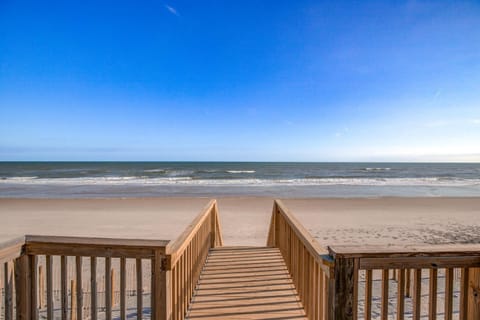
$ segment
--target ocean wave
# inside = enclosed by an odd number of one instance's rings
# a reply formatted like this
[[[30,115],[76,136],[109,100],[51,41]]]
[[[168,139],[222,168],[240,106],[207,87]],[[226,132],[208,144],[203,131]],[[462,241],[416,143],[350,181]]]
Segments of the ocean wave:
[[[253,170],[228,170],[225,172],[232,174],[250,173],[254,173],[257,171]]]
[[[148,170],[143,170],[143,172],[152,173],[164,173],[167,171],[164,169],[146,169]]]
[[[392,168],[387,168],[375,167],[377,168],[373,167],[368,167],[363,169],[366,171],[390,171],[391,169]]]
[[[194,185],[217,186],[326,186],[333,185],[356,186],[429,186],[450,187],[473,186],[480,186],[480,179],[447,179],[439,177],[417,178],[323,178],[283,179],[195,179],[189,176],[183,177],[174,176],[166,177],[130,176],[126,177],[93,177],[71,178],[48,178],[26,177],[11,177],[0,180],[0,184],[23,185],[148,185],[152,186],[159,185]]]

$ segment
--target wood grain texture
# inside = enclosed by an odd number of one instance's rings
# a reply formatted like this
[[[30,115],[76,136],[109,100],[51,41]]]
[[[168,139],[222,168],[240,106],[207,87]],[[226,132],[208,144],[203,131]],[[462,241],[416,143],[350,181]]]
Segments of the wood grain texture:
[[[307,318],[280,251],[276,248],[248,247],[224,247],[211,250],[204,268],[201,273],[191,306],[187,315],[186,319],[307,319]]]

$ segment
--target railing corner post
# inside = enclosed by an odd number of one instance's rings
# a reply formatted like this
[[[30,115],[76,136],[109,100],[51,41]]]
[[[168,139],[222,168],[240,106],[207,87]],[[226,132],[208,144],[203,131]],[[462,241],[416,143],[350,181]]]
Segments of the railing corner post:
[[[334,283],[332,280],[332,286],[334,286],[328,294],[333,294],[333,311],[328,320],[356,320],[356,310],[353,310],[357,307],[356,298],[357,300],[356,287],[358,268],[356,260],[353,258],[335,257],[334,274]]]
[[[467,320],[473,320],[480,319],[480,268],[470,268],[469,273],[469,278],[470,280],[468,292],[468,307]]]
[[[30,258],[27,254],[23,254],[15,260],[15,279],[16,301],[16,320],[31,320],[31,297],[32,299],[31,276]]]
[[[172,315],[171,310],[171,272],[168,266],[168,257],[161,253],[157,251],[155,254],[153,270],[153,284],[154,290],[152,293],[152,299],[154,299],[152,304],[154,307],[154,314],[152,315],[152,319],[159,320],[170,320]]]

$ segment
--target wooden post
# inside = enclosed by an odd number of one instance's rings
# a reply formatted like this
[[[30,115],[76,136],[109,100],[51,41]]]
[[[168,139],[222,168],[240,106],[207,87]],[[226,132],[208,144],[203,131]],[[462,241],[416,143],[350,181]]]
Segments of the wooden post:
[[[468,306],[468,313],[467,320],[476,320],[480,319],[480,268],[469,268],[469,283]]]
[[[16,299],[16,316],[17,320],[31,320],[30,307],[31,297],[30,288],[31,290],[30,282],[31,278],[30,273],[29,258],[27,255],[23,255],[15,260],[15,277]]]
[[[38,282],[37,275],[37,267],[38,261],[37,256],[33,255],[28,255],[28,264],[29,270],[28,274],[30,278],[29,280],[30,288],[29,286],[30,302],[30,316],[32,320],[37,320],[38,318],[37,292],[38,291],[37,282]]]
[[[171,278],[171,271],[166,269],[166,257],[162,255],[159,251],[155,251],[155,257],[152,261],[152,277],[155,281],[152,281],[152,306],[154,306],[154,312],[152,315],[152,320],[170,320],[172,316],[171,299],[171,288],[170,284]]]
[[[70,312],[70,319],[73,320],[77,320],[77,315],[76,311],[77,305],[77,295],[76,284],[75,280],[71,280],[71,284],[70,288],[71,296],[70,303],[71,301]]]
[[[355,280],[356,278],[355,273],[359,271],[355,267],[355,258],[335,258],[335,276],[334,305],[333,316],[329,319],[342,320],[353,320],[356,313],[354,309],[357,307],[356,296],[356,285]]]

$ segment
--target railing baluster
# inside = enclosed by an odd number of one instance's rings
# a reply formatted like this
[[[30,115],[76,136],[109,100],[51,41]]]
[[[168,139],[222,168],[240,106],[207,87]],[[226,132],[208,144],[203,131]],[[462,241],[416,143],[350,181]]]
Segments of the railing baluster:
[[[454,273],[452,268],[447,268],[445,271],[445,320],[452,320],[453,304],[453,281]]]
[[[436,320],[437,314],[437,279],[438,273],[436,268],[432,268],[431,270],[430,268],[429,290],[429,320]]]
[[[459,318],[461,320],[465,320],[467,319],[468,309],[468,303],[469,281],[469,269],[467,268],[462,268],[461,271],[460,291]]]
[[[389,283],[389,269],[385,269],[383,270],[382,271],[382,285],[381,306],[381,319],[383,320],[387,320],[388,318],[388,303]]]
[[[406,280],[405,284],[406,286],[405,290],[407,298],[412,296],[411,287],[411,269],[408,268],[405,270],[406,274]]]
[[[29,255],[28,257],[29,261],[30,273],[30,309],[30,313],[31,319],[36,320],[38,319],[38,315],[37,296],[38,289],[37,268],[38,260],[36,255]]]
[[[415,269],[414,272],[414,282],[413,303],[413,320],[420,320],[421,312],[421,284],[422,270],[420,269]]]
[[[126,258],[121,256],[120,261],[120,319],[122,320],[126,320]]]
[[[91,258],[90,256],[90,275],[91,297],[91,318],[92,320],[96,320],[97,318],[97,258],[92,256]]]
[[[365,299],[364,316],[365,320],[371,320],[371,313],[372,307],[371,309],[372,301],[372,275],[373,271],[369,269],[370,270],[366,270],[365,277]]]
[[[112,316],[111,295],[112,284],[111,281],[111,258],[106,256],[105,261],[105,275],[104,279],[105,283],[105,290],[104,294],[105,298],[105,316],[106,320],[111,320]]]
[[[61,319],[63,320],[67,320],[68,308],[68,293],[67,272],[67,257],[63,255],[61,257]]]
[[[397,320],[402,320],[404,319],[405,293],[405,284],[404,286],[405,278],[405,270],[403,269],[398,269],[397,278]]]
[[[142,267],[142,261],[139,257],[136,260],[136,271],[137,303],[137,319],[140,320],[142,319],[143,311],[143,281],[142,276],[143,278]]]
[[[53,319],[53,280],[52,267],[53,261],[52,256],[48,255],[46,257],[46,281],[47,293],[46,297],[47,303],[47,319]]]
[[[76,304],[77,309],[76,312],[77,318],[78,320],[82,320],[83,318],[83,298],[82,277],[82,257],[80,256],[76,256],[76,292],[77,300]]]

